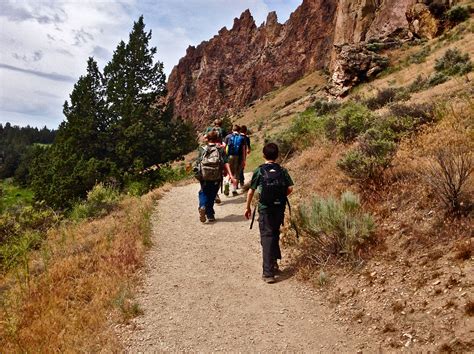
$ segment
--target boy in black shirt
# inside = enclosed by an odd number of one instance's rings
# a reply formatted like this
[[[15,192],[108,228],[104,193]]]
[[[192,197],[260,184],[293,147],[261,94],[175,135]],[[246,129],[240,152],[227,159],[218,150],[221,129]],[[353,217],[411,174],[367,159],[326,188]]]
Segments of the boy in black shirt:
[[[277,145],[273,143],[269,143],[263,148],[263,152],[265,163],[256,169],[253,174],[250,188],[248,192],[245,216],[249,220],[251,216],[251,204],[255,191],[258,190],[260,194],[260,200],[258,205],[259,217],[259,225],[262,249],[263,267],[263,280],[268,283],[275,283],[275,274],[278,270],[278,265],[277,260],[282,258],[279,244],[280,228],[284,220],[284,216],[287,200],[287,196],[293,192],[293,182],[286,169],[282,168],[276,161],[279,155],[279,150]]]

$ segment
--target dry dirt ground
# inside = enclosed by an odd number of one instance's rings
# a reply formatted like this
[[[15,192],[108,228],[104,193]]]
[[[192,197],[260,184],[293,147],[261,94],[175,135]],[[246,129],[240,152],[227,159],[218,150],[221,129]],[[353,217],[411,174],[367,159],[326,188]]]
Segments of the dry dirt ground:
[[[213,224],[201,224],[198,219],[197,206],[198,184],[174,187],[160,202],[152,218],[154,245],[148,255],[146,269],[142,275],[143,281],[137,299],[143,314],[117,330],[127,352],[190,351],[207,352],[214,351],[255,352],[296,351],[352,352],[363,349],[376,349],[374,344],[368,343],[365,336],[356,336],[349,325],[338,323],[333,312],[326,307],[325,299],[293,278],[287,262],[282,263],[283,273],[276,284],[265,284],[261,278],[261,258],[258,229],[249,230],[249,222],[243,219],[244,195],[227,198],[223,196],[223,204],[216,207],[217,222]]]

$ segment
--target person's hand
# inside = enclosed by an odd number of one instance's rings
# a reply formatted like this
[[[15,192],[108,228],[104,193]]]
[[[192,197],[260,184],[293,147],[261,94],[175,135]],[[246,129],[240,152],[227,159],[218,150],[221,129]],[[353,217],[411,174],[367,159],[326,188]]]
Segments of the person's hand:
[[[245,214],[245,216],[247,220],[250,219],[250,218],[252,214],[251,208],[249,207],[247,207],[244,216]]]

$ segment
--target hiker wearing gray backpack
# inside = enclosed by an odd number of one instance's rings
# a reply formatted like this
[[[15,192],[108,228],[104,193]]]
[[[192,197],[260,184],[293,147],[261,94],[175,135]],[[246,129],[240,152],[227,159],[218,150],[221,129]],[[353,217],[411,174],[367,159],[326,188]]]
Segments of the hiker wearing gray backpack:
[[[225,138],[224,143],[226,146],[226,151],[229,158],[229,164],[233,175],[238,179],[240,175],[242,168],[245,163],[247,151],[245,138],[240,133],[240,127],[234,124],[232,133]],[[232,196],[237,196],[238,180],[232,181]],[[228,195],[228,186],[225,187],[224,194]]]
[[[278,263],[278,259],[281,259],[281,253],[279,243],[281,225],[283,225],[286,205],[289,205],[287,196],[293,192],[293,182],[287,170],[281,167],[276,161],[279,155],[279,150],[277,145],[273,143],[269,143],[263,148],[263,152],[265,163],[260,166],[254,171],[249,191],[248,191],[246,208],[244,216],[249,220],[252,215],[251,204],[255,191],[258,190],[260,197],[258,205],[259,217],[259,227],[261,239],[263,264],[263,280],[268,283],[273,283],[276,281],[275,276],[279,270]],[[253,218],[256,216],[254,210]]]
[[[233,183],[236,181],[230,169],[227,157],[223,149],[219,144],[219,137],[216,131],[211,131],[206,136],[207,143],[199,148],[199,155],[196,161],[193,169],[196,177],[200,182],[201,186],[199,193],[199,217],[201,222],[212,222],[216,221],[214,207],[215,199],[221,184],[223,171],[226,171]]]

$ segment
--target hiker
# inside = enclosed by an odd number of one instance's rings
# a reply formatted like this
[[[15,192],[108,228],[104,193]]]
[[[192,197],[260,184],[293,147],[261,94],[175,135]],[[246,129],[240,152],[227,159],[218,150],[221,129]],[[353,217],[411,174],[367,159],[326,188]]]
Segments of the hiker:
[[[216,221],[214,207],[215,199],[221,184],[223,171],[225,170],[232,182],[236,181],[228,163],[228,160],[223,148],[219,144],[219,137],[217,131],[210,131],[206,136],[207,144],[199,148],[199,155],[194,167],[195,174],[200,182],[201,186],[199,193],[199,217],[201,222],[206,222],[206,217],[208,222],[212,222]]]
[[[216,131],[218,135],[219,144],[222,144],[223,141],[226,136],[227,135],[225,131],[222,127],[223,121],[220,119],[215,119],[213,122],[213,126],[208,127],[205,132],[203,136],[207,136],[208,133],[212,131]]]
[[[222,127],[223,121],[220,119],[216,119],[213,121],[213,125],[207,128],[204,134],[204,138],[206,137],[208,133],[212,131],[216,131],[218,135],[218,145],[222,147],[224,147],[223,142],[225,135],[226,137],[226,133],[225,131]],[[218,193],[217,194],[215,200],[216,205],[217,204],[221,204],[221,200]],[[221,181],[221,186],[222,186],[224,178],[224,175]]]
[[[263,149],[263,155],[265,162],[254,171],[247,197],[246,209],[244,215],[248,220],[252,216],[251,204],[255,191],[258,190],[260,194],[258,206],[259,216],[259,227],[261,239],[263,264],[263,280],[268,283],[275,283],[275,276],[279,269],[277,260],[282,258],[279,244],[280,226],[283,225],[286,205],[289,202],[287,196],[293,192],[293,182],[287,170],[281,167],[276,161],[279,155],[279,150],[277,145],[273,143],[268,143]],[[253,216],[255,218],[255,210]]]
[[[239,178],[240,174],[242,168],[246,158],[246,150],[245,139],[240,133],[240,127],[234,124],[232,133],[225,138],[224,143],[226,146],[227,156],[228,154],[230,168],[234,177]],[[232,195],[235,196],[237,195],[238,181],[239,180],[235,180],[232,184]],[[228,195],[228,184],[226,184],[224,194]]]
[[[246,144],[246,156],[248,156],[251,152],[251,148],[250,139],[248,135],[248,130],[247,128],[244,124],[241,128],[240,132],[243,137],[244,137]],[[245,183],[245,178],[244,174],[245,166],[245,161],[242,162],[242,167],[239,179],[240,186],[243,187]]]

